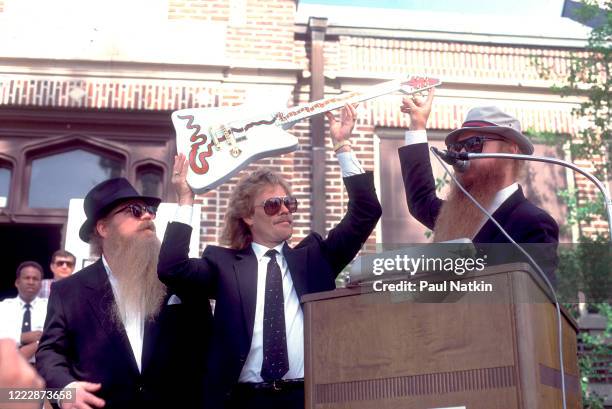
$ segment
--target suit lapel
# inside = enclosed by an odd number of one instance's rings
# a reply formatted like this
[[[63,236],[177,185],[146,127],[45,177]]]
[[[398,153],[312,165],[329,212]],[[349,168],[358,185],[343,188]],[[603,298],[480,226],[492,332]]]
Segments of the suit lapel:
[[[118,351],[122,354],[134,371],[138,373],[138,367],[124,327],[123,325],[119,326],[115,323],[113,317],[115,305],[114,297],[108,277],[101,258],[93,265],[93,270],[85,277],[85,285],[86,289],[89,293],[87,300],[89,306],[101,327],[111,341],[115,343]]]
[[[250,245],[236,254],[236,261],[233,266],[238,286],[244,321],[249,340],[252,340],[256,305],[257,289],[257,281],[258,267],[256,257]]]
[[[152,321],[147,319],[144,325],[143,344],[141,366],[143,374],[148,367],[149,362],[153,354],[153,351],[155,347],[155,340],[157,340],[159,335],[159,329],[160,327],[159,322],[162,318],[163,311],[163,307],[156,319]],[[165,307],[168,298],[164,299],[164,305]]]
[[[298,299],[307,292],[307,277],[306,273],[307,263],[307,247],[295,248],[291,248],[285,243],[283,250],[283,254],[287,262],[289,270],[298,298]]]
[[[521,187],[519,186],[517,190],[501,204],[501,206],[491,215],[497,220],[500,225],[505,228],[505,222],[514,210],[521,202],[526,200]],[[498,235],[502,234],[498,227],[490,220],[487,220],[486,222],[474,238],[473,242],[478,243],[484,243],[489,242]],[[504,235],[504,241],[507,241]]]

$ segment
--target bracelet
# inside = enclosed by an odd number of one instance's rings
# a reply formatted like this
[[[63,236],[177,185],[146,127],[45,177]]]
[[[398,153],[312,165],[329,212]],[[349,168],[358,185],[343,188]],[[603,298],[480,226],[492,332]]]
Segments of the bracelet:
[[[333,148],[334,152],[336,152],[340,149],[345,146],[351,146],[351,142],[349,139],[345,139],[335,144]]]

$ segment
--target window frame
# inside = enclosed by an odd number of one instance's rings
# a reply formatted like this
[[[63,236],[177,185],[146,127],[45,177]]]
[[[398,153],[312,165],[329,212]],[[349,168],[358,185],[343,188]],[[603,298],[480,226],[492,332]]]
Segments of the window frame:
[[[165,183],[166,176],[168,175],[168,166],[162,162],[151,159],[146,159],[134,163],[132,167],[133,171],[133,179],[135,183],[134,185],[139,192],[139,193],[144,194],[140,190],[139,174],[144,170],[151,169],[157,170],[161,172],[161,190],[160,197],[165,198],[168,194],[167,183]]]
[[[20,194],[15,209],[18,214],[24,216],[48,216],[52,217],[56,216],[67,217],[68,209],[46,208],[33,208],[29,207],[29,193],[31,185],[32,169],[34,160],[78,149],[85,150],[93,154],[110,157],[120,161],[123,165],[121,176],[125,176],[128,163],[128,158],[129,154],[119,147],[106,143],[91,139],[82,135],[70,135],[50,140],[46,140],[27,146],[23,151],[23,175]]]
[[[163,201],[174,201],[174,195],[168,195],[170,184],[170,172],[173,157],[176,151],[175,133],[167,111],[146,112],[98,110],[62,109],[54,108],[8,107],[0,111],[0,145],[3,151],[0,155],[0,161],[9,163],[12,171],[11,182],[7,207],[0,209],[0,223],[66,224],[69,209],[29,208],[28,202],[33,160],[50,155],[76,149],[84,149],[93,153],[122,159],[123,168],[121,176],[125,177],[132,183],[136,183],[136,169],[144,164],[151,163],[163,171],[162,185]]]
[[[17,161],[13,157],[0,153],[0,168],[7,168],[10,172],[9,185],[9,189],[6,206],[4,207],[0,207],[0,216],[7,210],[11,208],[11,203],[15,200],[14,197],[13,188],[15,185]]]

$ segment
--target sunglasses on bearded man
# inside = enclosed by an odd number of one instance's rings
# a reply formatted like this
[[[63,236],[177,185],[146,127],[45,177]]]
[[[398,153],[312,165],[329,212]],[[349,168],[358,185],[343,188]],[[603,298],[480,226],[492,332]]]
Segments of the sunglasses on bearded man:
[[[490,141],[494,140],[499,141],[503,141],[504,139],[500,137],[493,137],[482,135],[477,135],[468,138],[462,141],[457,142],[446,145],[449,152],[459,153],[464,150],[469,153],[482,153],[485,141]]]
[[[283,203],[290,213],[296,212],[298,207],[298,202],[296,198],[292,196],[286,196],[284,197],[273,197],[266,200],[262,203],[258,205],[255,205],[255,207],[263,207],[264,212],[269,216],[275,215],[281,210]]]
[[[136,204],[130,204],[121,208],[112,214],[117,214],[122,212],[128,209],[134,218],[140,219],[145,213],[149,213],[153,218],[156,216],[157,208],[156,206]]]

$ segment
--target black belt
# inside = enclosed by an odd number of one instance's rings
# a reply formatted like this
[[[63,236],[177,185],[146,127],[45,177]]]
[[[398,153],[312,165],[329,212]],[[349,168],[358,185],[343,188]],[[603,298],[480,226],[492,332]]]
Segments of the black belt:
[[[269,382],[253,383],[238,383],[235,390],[240,392],[251,391],[278,391],[299,389],[304,387],[304,378],[299,378],[297,379],[290,379],[286,380],[282,379]]]

